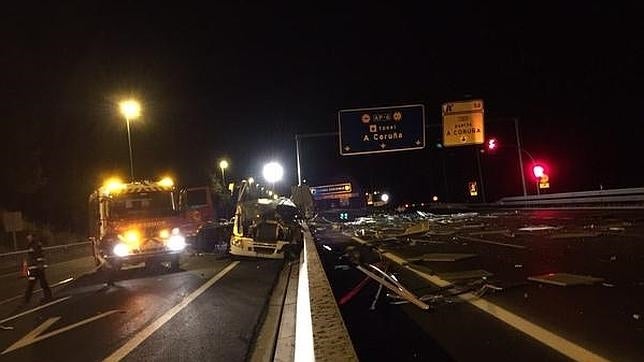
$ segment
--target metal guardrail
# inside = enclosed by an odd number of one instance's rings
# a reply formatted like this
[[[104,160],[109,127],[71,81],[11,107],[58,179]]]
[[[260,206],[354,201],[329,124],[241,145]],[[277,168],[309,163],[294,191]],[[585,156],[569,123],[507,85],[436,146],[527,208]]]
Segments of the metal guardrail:
[[[637,207],[644,207],[644,188],[628,188],[621,189],[590,191],[560,193],[537,195],[508,197],[501,198],[496,204],[502,206],[589,206],[612,207],[622,207],[626,206]]]
[[[87,241],[82,242],[77,242],[47,247],[43,248],[48,265],[69,260],[86,256],[91,256],[92,254],[91,242]],[[23,261],[26,257],[29,250],[27,249],[0,254],[0,273],[2,274],[14,272],[18,272],[20,269]]]

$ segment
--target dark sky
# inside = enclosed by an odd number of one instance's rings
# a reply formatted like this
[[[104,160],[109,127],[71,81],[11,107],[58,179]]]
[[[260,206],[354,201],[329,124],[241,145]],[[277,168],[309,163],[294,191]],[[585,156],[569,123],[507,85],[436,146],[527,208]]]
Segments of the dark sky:
[[[1,113],[5,170],[17,169],[25,156],[42,164],[45,182],[40,194],[59,190],[60,198],[48,213],[71,204],[75,208],[102,176],[115,172],[127,175],[127,144],[124,123],[116,110],[116,101],[131,95],[143,101],[143,119],[132,127],[136,173],[149,178],[169,171],[186,183],[200,183],[221,155],[231,159],[231,177],[258,176],[263,162],[275,158],[285,164],[290,182],[295,182],[294,133],[337,131],[337,109],[423,102],[430,124],[439,125],[441,103],[471,97],[485,99],[488,135],[497,135],[501,144],[514,145],[512,124],[507,119],[519,117],[524,147],[550,168],[552,192],[636,186],[644,185],[641,155],[644,46],[640,16],[642,9],[618,4],[522,2],[514,7],[487,5],[405,5],[361,3],[350,5],[258,5],[247,2],[210,2],[202,7],[184,2],[165,8],[158,2],[32,2],[28,6],[3,8],[0,24]],[[446,199],[460,200],[474,169],[473,149],[442,150],[433,148],[396,155],[344,158],[337,155],[337,139],[327,137],[304,144],[304,175],[313,184],[344,176],[355,178],[363,187],[389,189],[398,201],[428,200],[435,193]],[[484,155],[482,162],[490,199],[520,192],[515,150],[503,147],[494,155]],[[440,141],[440,128],[430,129],[432,144]],[[5,204],[18,200],[5,190]]]

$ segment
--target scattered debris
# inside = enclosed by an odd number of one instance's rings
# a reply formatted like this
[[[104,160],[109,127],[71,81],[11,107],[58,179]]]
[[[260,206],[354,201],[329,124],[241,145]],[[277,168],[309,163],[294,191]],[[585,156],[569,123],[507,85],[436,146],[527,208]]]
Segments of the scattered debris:
[[[351,268],[347,265],[335,265],[334,268],[334,270],[339,270],[346,271],[350,269]]]
[[[568,233],[554,234],[549,236],[550,239],[560,239],[577,238],[596,237],[601,235],[601,233],[597,232],[579,232],[575,233],[571,232],[572,233]]]
[[[604,279],[590,276],[581,275],[566,273],[551,273],[543,275],[530,277],[529,276],[528,280],[537,282],[542,283],[566,287],[566,286],[585,285],[590,285],[604,281]]]
[[[445,242],[443,241],[431,240],[412,238],[414,239],[410,238],[408,240],[412,245],[416,243],[427,244],[445,244]]]
[[[380,284],[372,302],[371,307],[370,305],[370,310],[372,310],[372,311],[376,309],[376,304],[382,291],[383,286],[384,285]]]
[[[424,254],[420,256],[406,259],[411,262],[417,261],[434,262],[453,262],[465,259],[473,258],[478,255],[474,254],[464,253],[427,253],[429,254]]]
[[[611,288],[616,286],[615,285],[611,283],[608,283],[604,282],[603,284],[602,282],[602,286],[609,287]]]
[[[625,231],[625,228],[623,227],[609,227],[608,230],[613,231]]]
[[[525,249],[528,247],[521,245],[513,244],[498,242],[473,237],[469,236],[459,236],[458,238],[466,240],[478,242],[488,244],[501,246],[514,248],[517,249]]]
[[[523,231],[532,232],[537,231],[554,230],[559,229],[562,227],[557,227],[546,225],[536,225],[534,226],[529,226],[523,227],[518,229],[518,231]]]
[[[634,319],[639,320],[641,318],[640,314],[636,314],[638,313],[632,315]]]
[[[523,268],[523,265],[521,264],[515,264],[514,267],[517,268]]]
[[[480,236],[485,235],[492,235],[499,234],[503,235],[511,232],[507,229],[503,229],[501,230],[489,230],[472,232],[467,235],[476,235]]]
[[[485,226],[485,224],[467,224],[465,225],[459,226],[458,229],[469,229],[484,228]]]
[[[332,248],[327,245],[322,245],[323,248],[329,251],[332,251]]]
[[[479,279],[488,277],[494,275],[486,270],[480,269],[476,269],[474,270],[470,270],[455,272],[442,273],[438,274],[439,277],[446,280],[451,282],[453,281],[471,279]]]

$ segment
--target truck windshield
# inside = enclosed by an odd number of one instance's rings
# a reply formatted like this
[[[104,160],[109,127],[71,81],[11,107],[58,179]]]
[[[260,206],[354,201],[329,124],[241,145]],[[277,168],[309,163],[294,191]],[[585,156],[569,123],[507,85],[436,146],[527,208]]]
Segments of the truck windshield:
[[[174,214],[175,210],[172,192],[166,191],[160,191],[158,192],[128,193],[116,196],[109,201],[110,216],[113,218],[123,219],[153,216],[168,216]]]

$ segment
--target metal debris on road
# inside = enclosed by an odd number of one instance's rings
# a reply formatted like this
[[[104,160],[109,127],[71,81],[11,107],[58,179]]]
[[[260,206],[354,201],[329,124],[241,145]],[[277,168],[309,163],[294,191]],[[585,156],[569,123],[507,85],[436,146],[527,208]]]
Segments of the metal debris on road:
[[[577,238],[596,237],[601,235],[601,233],[597,232],[579,232],[577,233],[572,232],[568,233],[554,234],[548,236],[548,238],[553,239],[560,239]]]
[[[429,254],[424,254],[420,256],[406,259],[411,262],[415,261],[436,262],[453,262],[465,259],[473,258],[478,255],[475,254],[463,253],[427,253]]]
[[[485,270],[481,269],[476,269],[474,270],[468,270],[464,271],[443,273],[437,274],[440,278],[451,282],[454,281],[472,279],[480,279],[489,277],[493,275],[493,274]]]
[[[546,225],[537,225],[533,226],[528,226],[517,229],[519,231],[524,231],[529,232],[540,231],[553,230],[560,229],[563,227],[558,227]]]
[[[603,278],[594,277],[590,276],[573,274],[569,273],[551,273],[543,275],[528,277],[528,280],[552,285],[561,286],[591,285],[604,281]]]

